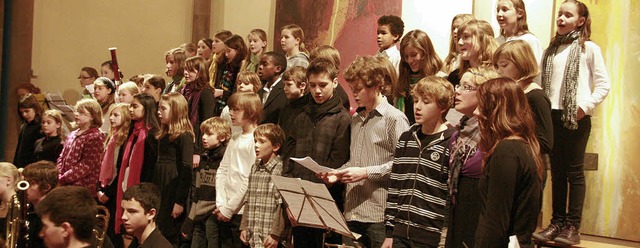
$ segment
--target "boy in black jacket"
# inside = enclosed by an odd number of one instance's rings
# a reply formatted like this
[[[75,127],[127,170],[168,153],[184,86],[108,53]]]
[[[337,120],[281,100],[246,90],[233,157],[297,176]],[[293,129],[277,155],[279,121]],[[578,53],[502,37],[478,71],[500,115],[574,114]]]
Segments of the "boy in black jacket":
[[[192,202],[187,218],[184,222],[182,228],[182,232],[184,236],[192,234],[192,244],[207,248],[207,244],[213,243],[217,245],[218,241],[218,231],[214,224],[216,218],[212,213],[215,207],[215,179],[216,173],[226,149],[226,146],[231,136],[231,129],[227,121],[219,117],[213,117],[204,121],[200,126],[204,150],[201,156],[201,161],[199,165],[195,170],[195,176],[193,177]]]
[[[346,110],[342,105],[340,98],[334,93],[338,83],[337,78],[338,70],[331,61],[321,58],[312,60],[307,70],[308,85],[312,100],[304,107],[304,111],[295,118],[287,142],[283,175],[315,182],[322,182],[312,171],[292,161],[288,161],[290,157],[301,158],[308,156],[321,165],[332,168],[338,168],[349,160],[350,144],[350,128],[351,118]],[[324,230],[304,227],[293,227],[294,247],[323,247],[322,238]],[[339,183],[328,186],[329,191],[339,208],[342,210],[344,185]],[[331,239],[328,243],[335,243]]]

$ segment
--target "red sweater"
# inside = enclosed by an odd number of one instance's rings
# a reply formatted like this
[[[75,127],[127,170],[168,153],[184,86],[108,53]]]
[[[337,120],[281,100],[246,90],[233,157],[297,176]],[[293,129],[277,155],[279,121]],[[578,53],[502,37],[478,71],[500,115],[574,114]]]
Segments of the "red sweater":
[[[63,149],[57,161],[57,167],[59,171],[59,184],[63,186],[68,185],[72,185],[83,186],[90,190],[95,197],[101,162],[104,150],[103,143],[104,137],[98,128],[91,128],[77,136],[78,130],[73,131],[67,138]]]

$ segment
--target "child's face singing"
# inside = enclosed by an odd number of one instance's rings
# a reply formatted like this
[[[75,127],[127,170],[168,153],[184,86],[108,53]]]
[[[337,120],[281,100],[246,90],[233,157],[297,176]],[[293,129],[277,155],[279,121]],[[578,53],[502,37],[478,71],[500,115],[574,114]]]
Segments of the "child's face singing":
[[[216,54],[219,54],[223,52],[226,47],[226,46],[223,41],[215,37],[213,39],[213,43],[212,52]]]
[[[329,78],[329,76],[325,73],[320,74],[313,74],[309,75],[308,79],[310,92],[314,100],[317,104],[321,104],[327,101],[333,96],[334,90],[337,86],[337,78],[333,79]]]
[[[133,94],[128,90],[119,90],[118,93],[118,98],[121,103],[128,103],[130,104],[133,100]]]
[[[94,98],[99,102],[105,102],[110,94],[111,90],[107,87],[104,85],[100,85],[94,84]]]
[[[171,108],[168,102],[166,101],[161,100],[159,103],[158,110],[158,117],[160,121],[160,123],[164,125],[168,125],[169,123],[170,116],[171,112]]]
[[[106,65],[101,67],[101,75],[102,77],[106,77],[113,80],[115,77],[114,73],[110,67]]]
[[[165,71],[167,76],[172,77],[176,75],[177,75],[178,72],[176,71],[178,66],[173,56],[172,55],[168,55],[165,57],[166,65],[166,69]]]
[[[151,209],[149,212],[145,212],[144,208],[141,206],[140,202],[133,198],[129,200],[122,200],[121,205],[124,211],[121,217],[124,225],[125,230],[129,233],[137,234],[141,234],[146,227],[153,219],[155,215],[155,209]]]
[[[464,30],[466,31],[463,31],[459,38],[458,45],[458,47],[461,59],[466,61],[470,60],[474,60],[477,59],[478,53],[476,46],[475,47],[473,35],[469,30]]]
[[[275,65],[271,56],[265,54],[261,57],[258,68],[257,73],[261,81],[265,82],[269,82],[273,80],[279,67]]]
[[[356,82],[348,83],[353,93],[354,99],[358,106],[359,107],[365,107],[367,111],[372,111],[375,107],[377,97],[380,95],[380,86],[378,85],[371,87],[366,87],[361,80],[356,80]]]
[[[129,112],[131,120],[141,120],[144,116],[145,112],[144,107],[137,99],[133,99],[135,100],[129,105]]]
[[[408,64],[412,72],[416,73],[421,71],[424,58],[425,57],[423,53],[412,45],[408,45],[410,46],[406,46],[403,50],[404,61]]]
[[[510,0],[500,0],[498,3],[496,8],[497,14],[496,16],[498,23],[502,29],[510,29],[516,25],[518,18],[522,18],[522,13],[518,12]]]
[[[111,128],[116,128],[120,127],[123,123],[123,118],[119,108],[118,109],[114,109],[109,116],[109,120],[110,122]]]
[[[208,47],[204,41],[200,40],[199,42],[198,40],[197,51],[197,55],[202,57],[205,59],[211,59],[211,55],[212,49]]]
[[[439,120],[446,109],[442,109],[437,106],[436,102],[429,98],[426,98],[418,95],[413,98],[414,104],[414,116],[417,123],[424,125],[431,121],[432,122],[435,120]]]
[[[35,110],[32,108],[20,108],[19,110],[22,118],[23,118],[25,122],[29,123],[33,121],[35,119],[36,115]]]
[[[462,75],[459,86],[456,88],[454,105],[456,110],[463,114],[470,117],[473,116],[473,111],[477,108],[478,102],[476,91],[477,85],[473,81],[473,75],[471,72],[467,72]]]
[[[90,127],[91,123],[93,120],[93,118],[90,113],[83,109],[79,109],[74,112],[75,124],[81,129],[85,129],[89,127]]]
[[[225,55],[228,61],[230,62],[234,60],[236,58],[237,54],[237,50],[232,48],[228,47],[225,52]]]
[[[287,81],[283,81],[284,85],[283,89],[288,100],[294,100],[300,98],[303,94],[304,90],[306,86],[306,82],[300,82],[300,87],[297,86],[295,81],[291,80],[285,80]]]
[[[184,76],[185,80],[187,83],[191,83],[195,81],[197,79],[198,75],[198,70],[189,70],[185,68],[184,72]]]
[[[253,85],[251,82],[247,81],[242,81],[238,80],[236,87],[238,92],[255,92],[254,89]]]
[[[269,139],[263,136],[255,136],[255,148],[256,158],[261,160],[264,163],[268,162],[271,158],[275,156],[280,147],[279,145],[273,145]]]
[[[224,139],[220,139],[217,133],[209,131],[203,132],[202,139],[203,147],[206,149],[212,149],[218,147],[223,141],[224,143]]]
[[[557,33],[560,35],[565,35],[578,28],[585,23],[585,18],[580,16],[578,12],[578,7],[575,3],[569,2],[562,3],[558,12],[558,16],[556,20],[557,28]]]
[[[244,111],[236,107],[234,108],[230,107],[229,109],[229,113],[232,121],[232,125],[241,127],[247,125],[245,124],[249,124],[249,120],[244,116]]]
[[[286,52],[288,52],[295,48],[299,46],[300,42],[300,38],[295,38],[292,33],[289,29],[283,29],[281,32],[281,43],[282,49]]]
[[[55,119],[50,117],[51,116],[43,115],[42,118],[41,125],[41,129],[44,134],[49,137],[56,136],[58,135],[57,130],[61,127],[61,123],[57,123]]]
[[[521,78],[520,73],[513,62],[510,60],[500,57],[497,62],[496,64],[497,66],[497,70],[502,76],[510,78],[514,80],[517,80]]]
[[[264,48],[266,47],[267,43],[266,41],[261,40],[259,36],[255,34],[250,34],[249,37],[249,48],[252,54],[257,54],[261,53]]]
[[[394,45],[396,41],[399,37],[398,35],[394,35],[391,33],[390,26],[386,24],[384,25],[379,25],[377,29],[377,42],[380,51],[383,51],[389,48],[393,45]]]

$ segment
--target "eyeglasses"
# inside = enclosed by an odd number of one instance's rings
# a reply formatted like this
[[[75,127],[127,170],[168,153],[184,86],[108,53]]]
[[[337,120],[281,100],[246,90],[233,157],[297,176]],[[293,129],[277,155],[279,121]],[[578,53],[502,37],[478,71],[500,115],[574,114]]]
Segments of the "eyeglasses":
[[[86,79],[93,78],[91,76],[78,76],[78,79]]]
[[[472,86],[466,85],[456,85],[455,87],[455,91],[464,92],[469,92],[474,91],[478,88]]]

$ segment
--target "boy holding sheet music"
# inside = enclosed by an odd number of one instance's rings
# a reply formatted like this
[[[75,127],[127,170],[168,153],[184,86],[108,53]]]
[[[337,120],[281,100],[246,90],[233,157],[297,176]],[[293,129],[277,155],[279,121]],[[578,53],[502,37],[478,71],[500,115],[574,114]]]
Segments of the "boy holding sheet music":
[[[296,117],[288,137],[283,174],[288,177],[299,178],[315,182],[321,182],[314,172],[293,161],[288,161],[290,157],[301,158],[308,156],[321,165],[332,168],[338,168],[349,160],[350,134],[350,117],[339,98],[333,93],[338,84],[337,78],[338,70],[331,61],[321,58],[312,60],[307,70],[308,85],[312,99],[304,108],[303,112]],[[304,227],[293,227],[294,247],[323,247],[323,236],[324,230]],[[336,183],[327,186],[338,207],[342,209],[344,184]],[[335,242],[333,239],[327,242]]]
[[[380,247],[384,240],[385,234],[384,213],[387,196],[387,190],[396,144],[401,134],[409,129],[409,121],[403,112],[397,109],[389,103],[384,95],[389,93],[397,78],[393,65],[384,57],[365,56],[357,58],[345,72],[345,77],[351,88],[358,107],[357,112],[351,117],[351,145],[350,160],[337,170],[327,173],[321,173],[321,177],[327,182],[335,182],[327,177],[332,176],[346,185],[346,192],[344,213],[349,229],[354,232],[362,235],[357,241],[366,247]],[[354,246],[353,240],[347,239],[345,244]]]

